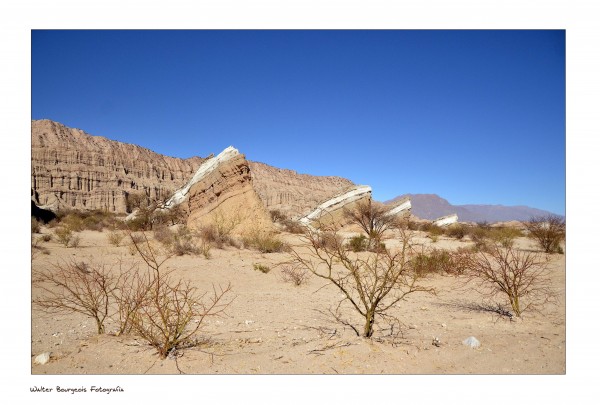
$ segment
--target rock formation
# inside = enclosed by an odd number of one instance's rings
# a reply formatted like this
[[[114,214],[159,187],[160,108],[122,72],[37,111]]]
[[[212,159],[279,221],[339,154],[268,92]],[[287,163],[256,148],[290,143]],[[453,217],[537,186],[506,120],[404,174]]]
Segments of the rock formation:
[[[395,201],[391,204],[389,204],[389,211],[385,215],[409,215],[412,207],[410,197],[405,197]]]
[[[361,201],[367,200],[371,198],[371,186],[360,185],[351,187],[343,192],[323,202],[308,214],[300,218],[299,222],[305,225],[312,225],[316,223],[324,224],[335,223],[343,225],[343,215],[344,209],[351,209],[356,204]]]
[[[435,219],[433,222],[434,225],[441,226],[447,226],[458,222],[458,216],[455,214],[451,214],[453,215],[449,215]]]
[[[187,225],[195,229],[209,224],[229,223],[237,234],[253,230],[263,231],[271,227],[271,220],[262,202],[253,187],[253,180],[248,162],[238,150],[232,147],[228,147],[217,156],[209,159],[202,164],[185,186],[175,192],[164,205],[164,209],[170,209],[181,204],[189,214]]]
[[[190,178],[204,160],[198,157],[187,159],[181,159],[164,156],[139,146],[110,140],[104,137],[88,135],[81,130],[66,127],[61,124],[48,120],[33,120],[32,127],[31,171],[32,187],[39,205],[55,210],[63,207],[81,209],[100,209],[120,213],[129,212],[128,195],[136,193],[144,193],[149,199],[165,199]]]
[[[296,218],[306,215],[321,202],[330,199],[354,185],[350,180],[334,176],[314,176],[306,174],[300,174],[291,170],[276,168],[263,163],[249,161],[249,165],[254,183],[254,187],[266,208],[270,210],[277,209],[291,218]]]

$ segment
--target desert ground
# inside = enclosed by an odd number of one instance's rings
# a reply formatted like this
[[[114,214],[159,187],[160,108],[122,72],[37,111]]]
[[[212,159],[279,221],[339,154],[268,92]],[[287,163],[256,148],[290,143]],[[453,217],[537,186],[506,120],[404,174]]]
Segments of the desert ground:
[[[133,334],[116,335],[117,324],[108,320],[105,334],[97,335],[94,320],[79,314],[49,314],[32,305],[31,314],[31,374],[136,374],[400,374],[566,374],[565,254],[551,254],[551,281],[558,294],[558,302],[546,305],[540,312],[524,312],[522,319],[511,319],[493,312],[475,309],[485,298],[456,277],[447,275],[434,275],[424,281],[425,285],[435,288],[436,294],[414,293],[391,310],[402,323],[394,334],[384,325],[376,324],[372,339],[358,337],[351,328],[338,322],[326,312],[328,308],[335,307],[341,298],[340,291],[315,275],[299,286],[284,281],[278,264],[289,259],[289,253],[261,253],[254,250],[226,247],[222,249],[212,248],[209,260],[201,255],[174,256],[163,265],[204,292],[231,283],[231,302],[224,316],[207,318],[198,334],[201,344],[180,350],[163,360],[142,338]],[[78,247],[64,247],[54,239],[41,243],[47,253],[33,252],[32,270],[47,268],[54,264],[72,260],[115,265],[121,260],[143,264],[138,255],[132,255],[126,245],[114,246],[108,242],[107,233],[87,230],[79,233],[81,239]],[[438,248],[455,249],[472,245],[468,239],[456,240],[443,236],[433,245]],[[538,250],[532,240],[520,236],[515,245],[521,249]],[[422,231],[415,231],[414,243],[427,246],[433,243]],[[301,235],[283,233],[282,238],[293,247],[301,244]],[[362,327],[361,319],[344,305],[343,314],[356,325]],[[43,352],[51,352],[49,363],[37,364],[34,358]],[[480,347],[473,349],[462,342],[472,336],[480,341]],[[267,274],[256,270],[255,263],[272,268]],[[32,300],[41,295],[39,288],[32,286]],[[52,233],[51,229],[42,226],[41,234]],[[395,244],[393,237],[386,243]]]

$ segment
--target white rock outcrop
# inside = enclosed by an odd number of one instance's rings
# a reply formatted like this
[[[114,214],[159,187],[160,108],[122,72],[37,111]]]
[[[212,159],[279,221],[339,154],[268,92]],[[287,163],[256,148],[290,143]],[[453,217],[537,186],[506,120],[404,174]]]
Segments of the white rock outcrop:
[[[192,186],[202,180],[206,176],[211,173],[221,164],[235,157],[240,155],[239,151],[232,146],[229,146],[218,155],[202,163],[192,178],[187,183],[187,184],[175,192],[164,204],[164,208],[169,209],[181,204],[186,198]]]
[[[433,224],[441,227],[442,226],[447,226],[458,222],[458,215],[456,214],[452,214],[450,215],[441,217],[433,221]]]
[[[306,216],[299,218],[299,222],[305,225],[309,225],[311,221],[318,220],[322,215],[336,211],[351,203],[370,196],[372,190],[370,186],[363,185],[353,187],[349,190],[330,199],[322,203]]]

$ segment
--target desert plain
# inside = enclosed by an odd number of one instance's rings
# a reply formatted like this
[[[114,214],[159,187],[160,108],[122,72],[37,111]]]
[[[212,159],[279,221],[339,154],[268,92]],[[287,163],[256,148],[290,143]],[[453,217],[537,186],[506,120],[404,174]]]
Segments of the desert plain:
[[[188,254],[169,258],[162,266],[201,291],[212,291],[213,286],[231,285],[231,302],[222,316],[206,318],[196,336],[198,344],[178,350],[166,358],[160,358],[155,349],[135,334],[118,334],[116,321],[106,320],[106,333],[98,334],[93,320],[78,313],[50,314],[33,305],[31,309],[31,373],[57,375],[93,374],[98,375],[145,375],[152,374],[249,375],[343,374],[348,375],[381,374],[566,374],[565,254],[549,254],[550,279],[558,300],[547,304],[538,312],[524,312],[522,317],[510,318],[482,308],[486,298],[458,276],[437,274],[426,277],[422,284],[435,289],[436,294],[414,292],[389,310],[401,322],[393,328],[377,321],[372,338],[359,337],[350,327],[339,322],[328,313],[342,298],[338,289],[326,281],[313,275],[299,286],[283,280],[281,263],[290,259],[289,252],[265,253],[249,249],[227,246],[210,249],[210,258]],[[101,263],[117,268],[118,262],[145,264],[124,242],[118,247],[108,243],[108,232],[86,230],[79,233],[78,247],[65,247],[54,238],[40,244],[45,251],[32,250],[32,270],[48,268],[54,264],[73,262]],[[415,247],[453,250],[470,247],[474,244],[467,238],[457,240],[443,235],[434,242],[424,231],[413,231],[412,240]],[[284,232],[280,239],[302,252],[303,236]],[[514,242],[517,250],[540,251],[533,240],[520,236]],[[361,318],[345,303],[341,308],[346,320],[361,329]],[[399,244],[396,234],[391,233],[386,236],[386,246],[393,248]],[[33,360],[40,354],[50,352],[48,363],[39,364]],[[462,342],[473,336],[480,342],[480,347],[472,348]],[[33,301],[43,293],[34,283],[31,293]],[[52,229],[42,225],[40,235],[52,234]],[[268,273],[257,270],[258,265],[269,268]]]

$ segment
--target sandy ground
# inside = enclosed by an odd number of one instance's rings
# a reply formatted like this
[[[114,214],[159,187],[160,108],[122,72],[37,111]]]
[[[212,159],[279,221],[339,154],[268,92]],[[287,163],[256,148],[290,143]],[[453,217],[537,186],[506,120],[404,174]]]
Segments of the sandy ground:
[[[245,249],[211,249],[212,257],[190,256],[172,257],[164,266],[204,290],[231,282],[233,300],[225,317],[207,319],[200,335],[207,343],[180,351],[176,359],[160,359],[153,348],[134,335],[115,336],[116,324],[107,322],[107,334],[97,336],[93,320],[77,314],[58,315],[44,313],[32,307],[31,374],[368,374],[566,374],[565,275],[565,255],[553,255],[551,261],[552,281],[559,294],[559,303],[546,306],[541,313],[525,313],[523,319],[514,321],[490,312],[470,310],[469,306],[483,302],[482,295],[464,288],[453,276],[435,276],[425,282],[438,291],[437,295],[412,294],[392,311],[402,321],[401,334],[393,337],[378,324],[373,339],[364,339],[323,312],[339,302],[340,292],[315,276],[299,287],[282,281],[280,268],[274,268],[266,274],[254,269],[253,264],[258,263],[272,267],[289,257],[285,253],[265,254]],[[114,247],[108,243],[107,233],[85,231],[80,233],[81,242],[78,248],[66,248],[53,241],[42,243],[50,253],[34,255],[32,268],[43,268],[63,260],[115,263],[121,257],[131,260],[140,260],[130,254],[127,247]],[[442,237],[435,243],[436,247],[453,249],[471,244]],[[34,363],[35,355],[51,351],[50,361],[42,366]],[[461,343],[472,335],[482,343],[479,348],[473,349]],[[535,248],[530,240],[517,239],[517,246],[524,249]],[[361,328],[361,321],[346,307],[345,314]],[[299,243],[299,236],[285,234],[283,238],[293,244]],[[415,242],[427,244],[432,242],[418,233]],[[38,297],[39,291],[33,287],[32,298]],[[438,346],[432,344],[435,337],[440,342]],[[51,232],[43,227],[42,233]]]

